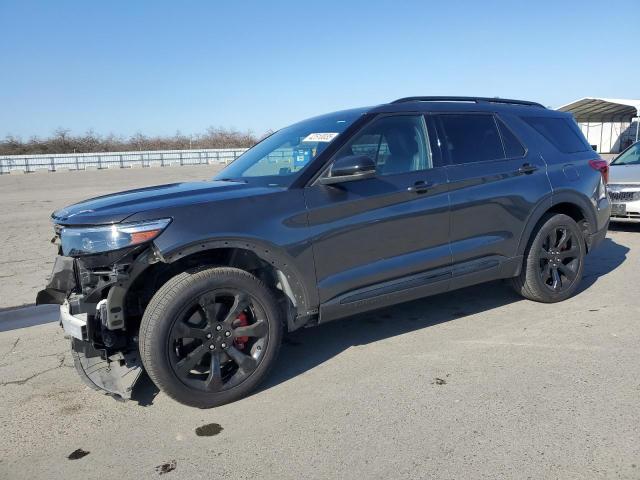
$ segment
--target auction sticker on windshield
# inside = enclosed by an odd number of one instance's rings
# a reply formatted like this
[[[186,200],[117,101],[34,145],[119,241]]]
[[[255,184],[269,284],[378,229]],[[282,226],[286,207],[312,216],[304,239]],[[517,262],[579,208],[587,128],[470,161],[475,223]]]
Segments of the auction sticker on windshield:
[[[331,142],[339,133],[311,133],[301,141],[304,142]]]

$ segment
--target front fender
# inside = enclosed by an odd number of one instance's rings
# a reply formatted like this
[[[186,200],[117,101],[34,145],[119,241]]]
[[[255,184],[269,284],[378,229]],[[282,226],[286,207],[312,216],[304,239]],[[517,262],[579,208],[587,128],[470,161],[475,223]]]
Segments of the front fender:
[[[295,299],[297,316],[309,316],[317,313],[317,303],[313,299],[318,295],[313,290],[309,281],[297,267],[295,259],[281,248],[263,240],[248,238],[231,237],[229,238],[218,238],[198,241],[170,251],[158,252],[163,262],[172,263],[192,254],[209,250],[234,248],[253,252],[262,260],[280,271],[285,275]]]

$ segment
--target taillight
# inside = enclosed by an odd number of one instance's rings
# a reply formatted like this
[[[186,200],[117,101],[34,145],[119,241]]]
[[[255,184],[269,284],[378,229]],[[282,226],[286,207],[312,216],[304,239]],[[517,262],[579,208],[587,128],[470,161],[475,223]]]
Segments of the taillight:
[[[589,160],[589,165],[594,169],[600,172],[603,180],[606,185],[609,179],[609,164],[605,160],[599,159]]]

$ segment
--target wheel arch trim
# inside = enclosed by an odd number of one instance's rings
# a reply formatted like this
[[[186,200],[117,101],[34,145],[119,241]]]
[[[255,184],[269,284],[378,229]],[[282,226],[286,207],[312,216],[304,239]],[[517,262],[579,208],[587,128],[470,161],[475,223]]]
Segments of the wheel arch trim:
[[[555,207],[562,204],[569,204],[578,208],[588,223],[589,234],[594,234],[596,226],[596,217],[591,204],[588,198],[574,191],[566,190],[555,191],[543,198],[530,214],[520,238],[516,255],[524,255],[524,253],[534,230],[541,218]],[[584,240],[588,243],[588,237]]]
[[[309,290],[304,281],[304,277],[295,264],[295,260],[280,248],[268,242],[251,238],[230,237],[228,238],[220,238],[198,241],[167,252],[158,252],[162,262],[170,264],[195,253],[213,250],[228,249],[235,249],[249,251],[284,275],[288,288],[294,296],[296,308],[298,315],[309,315],[317,312],[317,307],[314,312]]]

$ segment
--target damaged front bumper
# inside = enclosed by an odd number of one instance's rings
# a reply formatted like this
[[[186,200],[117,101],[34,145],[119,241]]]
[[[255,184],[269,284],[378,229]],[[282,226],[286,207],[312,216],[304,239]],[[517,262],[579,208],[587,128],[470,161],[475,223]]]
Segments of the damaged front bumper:
[[[69,305],[66,301],[60,308],[60,323],[66,334],[72,337],[71,345],[75,368],[83,380],[92,388],[102,390],[109,394],[125,399],[130,399],[133,388],[142,373],[142,369],[136,349],[127,353],[117,352],[110,355],[106,349],[97,349],[88,341],[87,326],[87,313],[72,315],[69,311]]]
[[[61,256],[57,256],[55,260],[52,272],[47,287],[38,293],[36,299],[36,305],[47,304],[63,304],[66,300],[68,296],[77,286],[77,277],[74,258]]]
[[[137,351],[117,352],[109,356],[106,350],[98,350],[89,342],[80,340],[74,337],[71,344],[75,368],[84,382],[94,389],[102,390],[111,395],[124,400],[130,399],[134,387],[142,373],[142,368]]]
[[[71,337],[71,345],[75,368],[84,382],[92,388],[102,390],[109,394],[125,400],[130,399],[133,388],[142,374],[142,367],[137,348],[111,352],[106,348],[98,348],[95,342],[90,341],[87,322],[87,313],[72,315],[69,310],[69,305],[66,301],[60,308],[60,323],[65,333]]]
[[[133,388],[143,370],[138,351],[136,325],[125,325],[122,304],[127,288],[137,273],[150,264],[143,253],[139,261],[128,258],[129,263],[112,264],[110,271],[102,267],[97,269],[88,262],[77,258],[57,256],[48,286],[37,294],[36,304],[60,304],[60,324],[71,340],[71,346],[76,370],[84,382],[91,387],[123,399],[130,399]]]

